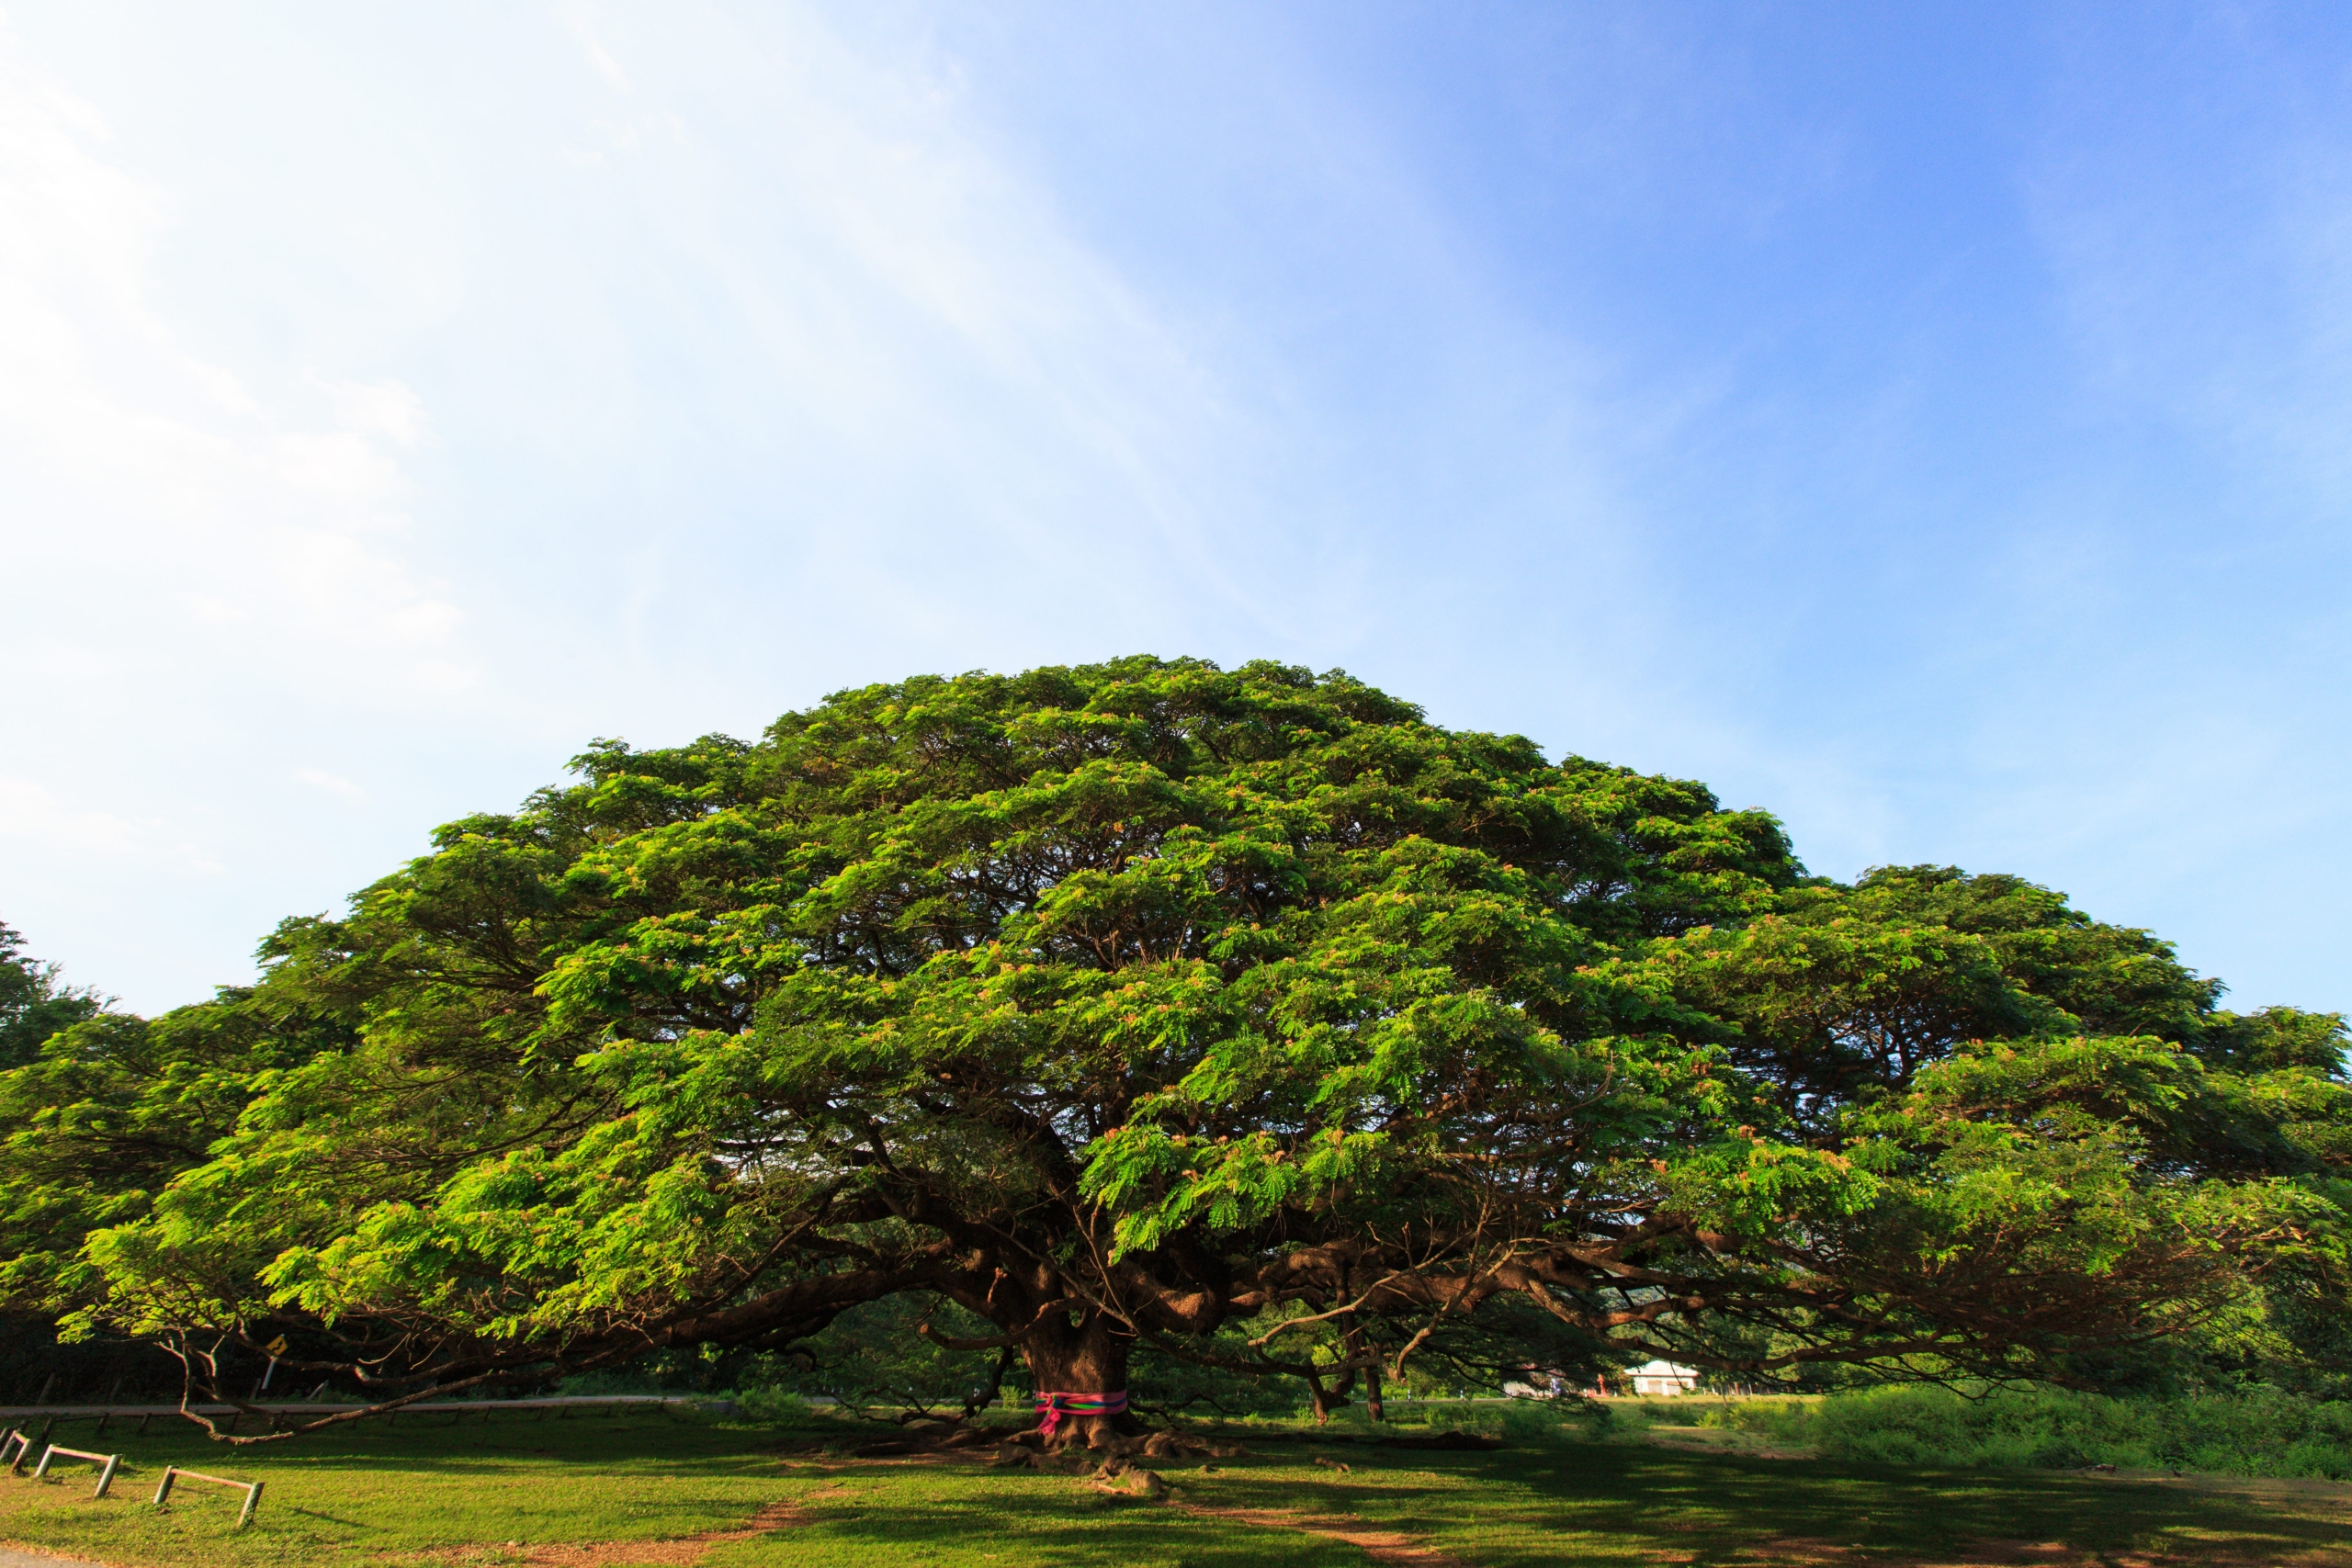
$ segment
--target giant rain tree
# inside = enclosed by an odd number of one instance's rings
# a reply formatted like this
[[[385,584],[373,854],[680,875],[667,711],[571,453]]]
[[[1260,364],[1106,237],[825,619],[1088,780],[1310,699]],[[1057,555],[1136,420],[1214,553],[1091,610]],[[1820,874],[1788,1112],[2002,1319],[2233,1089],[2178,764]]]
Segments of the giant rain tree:
[[[894,1295],[959,1309],[963,1344],[1003,1347],[1041,1393],[1121,1394],[1136,1347],[1248,1375],[1300,1377],[1318,1405],[1432,1356],[1581,1370],[1659,1352],[1758,1378],[1823,1361],[2056,1374],[2097,1347],[2180,1331],[2261,1287],[2341,1297],[2349,1137],[2339,1021],[2283,1010],[2240,1020],[2146,934],[2094,923],[2031,884],[1918,868],[1840,886],[1807,876],[1770,816],[1722,808],[1705,788],[1428,724],[1417,709],[1341,675],[1136,658],[1097,666],[907,682],[843,693],[745,743],[718,737],[661,751],[601,742],[518,813],[462,819],[339,918],[288,921],[229,1029],[180,1022],[155,1038],[237,1039],[234,1122],[68,1238],[5,1236],[14,1298],[158,1338],[187,1361],[192,1395],[230,1394],[222,1352],[288,1337],[303,1375],[343,1377],[382,1404],[623,1362],[662,1347],[796,1348],[852,1307]],[[35,1099],[115,1038],[85,1024],[0,1090]],[[1121,1423],[1107,1411],[1058,1424],[1081,1439]]]

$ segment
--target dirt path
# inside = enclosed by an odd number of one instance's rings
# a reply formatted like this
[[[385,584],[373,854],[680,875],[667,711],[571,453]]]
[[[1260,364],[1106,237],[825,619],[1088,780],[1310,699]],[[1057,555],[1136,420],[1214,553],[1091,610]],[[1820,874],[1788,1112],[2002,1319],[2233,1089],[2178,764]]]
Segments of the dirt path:
[[[1374,1562],[1396,1568],[1476,1568],[1475,1564],[1436,1549],[1412,1536],[1374,1527],[1351,1515],[1221,1506],[1186,1500],[1182,1489],[1162,1496],[1153,1506],[1171,1508],[1197,1517],[1214,1518],[1261,1529],[1299,1531],[1346,1542],[1362,1550]],[[912,1456],[872,1462],[907,1464],[963,1464],[989,1462],[989,1454],[968,1451]],[[1159,1472],[1182,1489],[1189,1480],[1181,1470]],[[1083,1473],[1072,1479],[1084,1482]]]
[[[647,1540],[509,1544],[510,1555],[492,1562],[528,1565],[532,1568],[601,1568],[616,1562],[651,1568],[693,1568],[713,1547],[808,1523],[809,1519],[795,1502],[778,1500],[765,1505],[741,1527],[682,1537]],[[484,1551],[497,1551],[499,1542],[483,1542],[458,1549],[403,1555],[397,1560],[407,1563],[480,1562]],[[1,1558],[0,1568],[16,1568]],[[29,1561],[29,1568],[45,1568]]]
[[[1165,1505],[1197,1517],[1224,1519],[1258,1528],[1298,1530],[1357,1546],[1375,1563],[1397,1565],[1401,1568],[1474,1568],[1470,1563],[1403,1533],[1378,1529],[1351,1516],[1295,1513],[1281,1510],[1219,1507],[1171,1498]]]
[[[599,1568],[613,1562],[684,1568],[699,1562],[712,1547],[808,1523],[808,1517],[794,1502],[777,1501],[765,1505],[740,1528],[661,1540],[546,1543],[525,1548],[520,1561],[536,1568]]]
[[[84,1559],[71,1558],[7,1546],[0,1546],[0,1568],[105,1568],[105,1565]]]

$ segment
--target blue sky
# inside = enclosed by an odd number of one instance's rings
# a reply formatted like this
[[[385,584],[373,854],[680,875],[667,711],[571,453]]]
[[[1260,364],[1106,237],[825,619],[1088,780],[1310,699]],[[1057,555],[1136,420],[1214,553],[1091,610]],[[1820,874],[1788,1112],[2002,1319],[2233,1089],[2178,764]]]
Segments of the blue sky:
[[[282,914],[320,911],[421,848],[432,823],[517,801],[594,735],[655,745],[764,722],[852,682],[1147,651],[1344,667],[1463,725],[1688,777],[1781,815],[1816,871],[1922,861],[2018,872],[2171,939],[2240,1004],[2347,1008],[2346,665],[2352,651],[2352,14],[2322,6],[127,6],[82,1],[7,8],[0,54],[0,647],[14,682],[0,762],[0,914],[72,976],[153,1010],[250,975],[252,945]]]

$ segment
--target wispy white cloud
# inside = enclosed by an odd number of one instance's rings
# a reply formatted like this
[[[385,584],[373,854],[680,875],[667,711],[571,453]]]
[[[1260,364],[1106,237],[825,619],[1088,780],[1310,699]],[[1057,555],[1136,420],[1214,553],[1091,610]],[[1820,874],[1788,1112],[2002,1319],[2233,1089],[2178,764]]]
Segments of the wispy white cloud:
[[[313,767],[304,767],[296,771],[294,776],[298,782],[350,802],[361,803],[368,800],[368,793],[354,781],[325,770]]]
[[[2208,932],[2275,929],[2203,894],[2227,859],[2286,841],[2340,772],[2288,707],[2256,700],[2205,580],[2147,553],[2156,531],[2205,547],[2223,532],[2137,467],[2228,448],[2243,460],[2184,468],[2244,518],[2300,486],[2307,557],[2322,541],[2352,397],[2342,126],[2322,112],[2292,156],[2214,155],[2254,219],[2219,224],[2170,156],[2041,164],[2029,220],[2000,167],[2017,126],[1977,123],[2042,64],[1924,23],[1888,23],[1876,56],[1840,21],[1724,25],[1701,9],[1457,28],[1396,9],[1216,7],[1176,20],[985,6],[560,0],[546,8],[245,9],[45,8],[0,48],[0,653],[40,693],[0,766],[42,795],[0,863],[9,897],[84,909],[88,976],[147,1001],[107,917],[191,843],[233,845],[238,876],[169,927],[210,943],[173,981],[234,977],[250,935],[380,874],[436,819],[519,798],[585,736],[741,732],[848,681],[1151,649],[1344,663],[1455,721],[1712,781],[1737,802],[1783,808],[1821,869],[1945,857],[2068,881],[2104,912]],[[2171,104],[2098,28],[2054,97]],[[2241,313],[2211,280],[2256,252],[2275,299]],[[2316,666],[2340,648],[2307,606],[2275,629]],[[2171,900],[2119,896],[2177,848]],[[2312,597],[2342,574],[2277,574]],[[2113,434],[2152,408],[2160,441]]]
[[[437,41],[414,59],[385,39],[318,104],[276,101],[352,62],[331,22],[276,29],[273,69],[206,32],[157,79],[122,50],[82,53],[71,81],[12,32],[0,39],[0,546],[9,564],[0,654],[46,681],[39,734],[44,850],[8,856],[12,896],[64,908],[185,853],[165,821],[199,818],[239,850],[239,912],[207,911],[220,978],[235,977],[252,933],[369,880],[436,815],[519,795],[589,733],[660,740],[721,724],[741,729],[848,678],[1151,647],[1199,648],[1201,623],[1296,628],[1322,614],[1289,540],[1258,530],[1251,571],[1231,565],[1255,512],[1248,466],[1272,449],[1233,388],[977,132],[944,61],[871,58],[809,6],[745,13],[573,6],[554,28],[510,17],[481,38],[495,81],[449,81]],[[457,777],[424,787],[352,764],[390,750],[459,758]],[[175,756],[154,811],[120,806],[145,749]],[[163,117],[152,90],[193,71],[218,78],[204,101]],[[392,116],[413,116],[395,157],[365,143]],[[274,124],[250,142],[226,106],[243,102]],[[264,266],[282,280],[282,299],[248,280]],[[175,164],[177,138],[215,139]],[[314,128],[291,150],[277,121]],[[143,1003],[138,976],[106,976]]]
[[[178,839],[170,825],[161,817],[130,818],[106,811],[78,808],[62,801],[49,788],[28,780],[0,775],[0,837],[28,842],[43,853],[63,861],[95,860],[150,865],[217,876],[227,869],[215,856],[198,845]]]
[[[186,660],[186,635],[243,626],[240,658],[277,661],[277,682],[302,687],[328,655],[344,660],[338,680],[443,687],[464,664],[455,603],[401,550],[410,484],[401,460],[427,433],[420,399],[404,384],[312,378],[309,405],[260,393],[242,371],[193,348],[157,299],[156,274],[179,210],[175,199],[110,160],[106,119],[41,65],[14,32],[0,33],[0,538],[18,589],[0,640],[19,661],[95,641],[175,661]],[[62,581],[106,584],[100,594],[46,592]],[[299,647],[308,663],[282,658]]]

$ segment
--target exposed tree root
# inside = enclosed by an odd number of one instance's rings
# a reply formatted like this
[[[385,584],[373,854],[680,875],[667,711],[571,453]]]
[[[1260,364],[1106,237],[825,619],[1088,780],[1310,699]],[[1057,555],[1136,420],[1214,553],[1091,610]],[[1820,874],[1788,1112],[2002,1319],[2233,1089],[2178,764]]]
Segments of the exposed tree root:
[[[878,1458],[899,1457],[967,1450],[983,1450],[1023,1436],[1023,1427],[967,1426],[959,1424],[911,1428],[900,1435],[855,1447],[849,1451],[854,1458]]]
[[[1315,1432],[1283,1432],[1252,1433],[1251,1439],[1254,1443],[1321,1446],[1346,1445],[1393,1450],[1454,1451],[1491,1451],[1505,1446],[1502,1438],[1457,1431],[1358,1437],[1354,1435]]]
[[[1116,1436],[1097,1432],[1087,1446],[1051,1444],[1033,1431],[1012,1435],[998,1444],[993,1462],[1006,1466],[1075,1474],[1116,1463],[1124,1467],[1138,1459],[1168,1460],[1198,1458],[1230,1459],[1247,1452],[1240,1445],[1189,1437],[1167,1429],[1138,1437]]]

